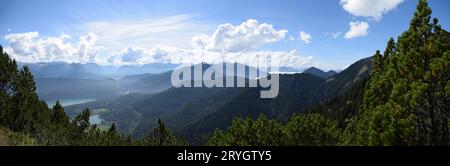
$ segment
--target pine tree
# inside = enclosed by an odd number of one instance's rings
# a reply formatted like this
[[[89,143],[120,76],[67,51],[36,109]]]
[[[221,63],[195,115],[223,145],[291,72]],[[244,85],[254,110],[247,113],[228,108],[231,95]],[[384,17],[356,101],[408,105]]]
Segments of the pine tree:
[[[9,92],[10,92],[13,80],[16,76],[18,74],[16,61],[11,59],[10,59],[9,55],[5,52],[3,52],[3,48],[0,44],[0,92],[6,93],[9,94]]]
[[[53,113],[52,120],[53,123],[63,125],[67,125],[69,123],[69,119],[65,113],[64,110],[63,106],[60,103],[58,99],[52,109]]]
[[[290,120],[286,125],[286,132],[285,145],[305,146],[318,145],[338,145],[340,140],[339,139],[341,131],[338,127],[338,122],[322,115],[313,113],[312,114],[300,115],[293,115]]]
[[[13,81],[17,75],[18,71],[17,70],[17,65],[15,61],[15,60],[10,59],[9,55],[5,52],[3,52],[3,48],[0,44],[0,125],[2,125],[9,126],[9,125],[14,123],[11,118],[12,114],[11,109],[11,99],[12,85]]]
[[[377,50],[376,53],[373,58],[373,63],[372,67],[371,74],[374,75],[378,74],[383,71],[383,56],[381,55],[379,50]]]
[[[109,128],[107,132],[111,134],[113,134],[117,133],[117,129],[115,123],[113,123],[110,128]]]
[[[296,145],[307,146],[316,145],[314,146],[323,145],[338,145],[340,140],[340,134],[341,132],[336,121],[322,115],[314,113],[308,113],[306,114],[298,115],[294,114],[286,124],[281,123],[275,120],[269,120],[264,115],[260,115],[255,121],[249,118],[245,119],[241,119],[237,118],[233,119],[232,125],[224,131],[216,129],[212,135],[208,140],[207,145],[220,146],[278,146],[289,145],[289,146]]]
[[[21,70],[16,78],[13,82],[12,95],[12,102],[13,106],[12,113],[13,118],[15,121],[10,125],[13,131],[31,131],[32,127],[32,119],[33,111],[37,111],[35,106],[40,102],[36,93],[36,88],[34,80],[30,70],[27,66],[24,66],[22,70]]]
[[[382,62],[383,60],[383,65],[389,65],[389,61],[388,60],[392,57],[395,52],[396,48],[396,44],[394,38],[391,37],[388,42],[385,50],[383,54],[383,57]]]
[[[158,146],[165,145],[175,145],[177,140],[176,139],[172,134],[170,130],[165,125],[163,121],[159,118],[158,121],[158,127],[153,130],[153,138],[156,142],[156,145],[160,145]]]
[[[450,103],[449,88],[450,59],[449,55],[450,41],[450,36],[448,32],[441,29],[437,19],[430,20],[431,12],[426,0],[420,0],[410,25],[409,29],[400,36],[397,43],[390,38],[380,66],[378,51],[375,57],[373,72],[364,97],[363,109],[358,117],[352,120],[355,124],[351,124],[355,134],[355,144],[374,145],[447,145],[449,141],[448,136],[448,112]]]
[[[86,108],[85,110],[84,110],[75,117],[72,122],[74,126],[75,125],[78,128],[79,132],[84,132],[90,125],[89,119],[91,115],[90,110]]]

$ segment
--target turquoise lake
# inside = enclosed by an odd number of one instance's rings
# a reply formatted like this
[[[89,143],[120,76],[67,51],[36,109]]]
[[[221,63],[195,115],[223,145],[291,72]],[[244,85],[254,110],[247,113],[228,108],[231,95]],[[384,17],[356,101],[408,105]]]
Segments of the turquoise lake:
[[[60,103],[63,107],[73,105],[78,104],[95,101],[95,99],[91,99],[87,98],[89,99],[63,99],[59,100]],[[101,124],[102,120],[99,116],[98,114],[95,114],[90,116],[89,121],[91,125],[96,124],[98,125]],[[56,100],[52,100],[50,101],[46,101],[47,105],[51,108],[56,104]]]

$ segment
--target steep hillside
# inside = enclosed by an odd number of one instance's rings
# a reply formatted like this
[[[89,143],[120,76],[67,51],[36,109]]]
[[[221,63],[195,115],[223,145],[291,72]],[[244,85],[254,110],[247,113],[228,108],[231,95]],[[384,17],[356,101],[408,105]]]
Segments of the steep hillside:
[[[168,89],[172,87],[171,78],[171,71],[170,71],[158,74],[145,74],[126,76],[118,81],[120,86],[127,91],[125,92],[127,93],[148,93],[148,94],[161,92]]]
[[[269,118],[279,119],[284,121],[294,113],[303,111],[312,106],[329,100],[337,96],[345,94],[359,80],[365,79],[369,77],[370,64],[371,62],[370,57],[359,61],[353,64],[343,71],[333,76],[326,80],[317,76],[309,74],[298,74],[280,75],[280,93],[276,98],[270,99],[259,99],[259,88],[251,89],[247,90],[231,101],[217,108],[203,118],[192,124],[178,131],[178,134],[183,135],[189,141],[194,144],[202,143],[202,139],[199,135],[211,133],[216,128],[223,129],[231,125],[232,119],[236,117],[246,118],[245,117],[255,118],[262,113]]]

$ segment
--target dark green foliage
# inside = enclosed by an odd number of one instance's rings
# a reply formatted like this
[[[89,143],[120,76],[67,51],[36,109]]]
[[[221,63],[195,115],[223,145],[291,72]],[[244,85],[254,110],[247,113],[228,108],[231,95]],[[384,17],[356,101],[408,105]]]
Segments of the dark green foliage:
[[[139,145],[144,144],[149,144],[159,146],[178,145],[182,146],[187,145],[183,138],[181,137],[177,139],[172,133],[169,128],[167,128],[164,122],[159,118],[157,119],[158,127],[156,127],[150,135],[146,136],[136,143]]]
[[[159,94],[150,97],[132,104],[134,109],[139,112],[142,117],[143,121],[139,123],[134,131],[135,136],[141,136],[150,132],[149,129],[159,125],[156,122],[159,117],[164,118],[168,126],[174,130],[175,132],[188,124],[198,121],[199,119],[212,112],[215,108],[232,99],[239,94],[246,90],[245,88],[208,88],[204,87],[202,88],[172,88]],[[191,135],[179,134],[188,137]],[[201,132],[200,134],[194,136],[201,136]]]
[[[339,144],[339,139],[341,130],[338,126],[338,122],[322,115],[318,114],[307,114],[305,115],[296,115],[292,116],[290,120],[287,124],[285,129],[287,138],[286,144],[289,145],[335,145]]]
[[[4,52],[3,53],[3,48],[4,47],[0,46],[0,72],[0,91],[3,92],[8,93],[9,91],[7,90],[11,88],[11,85],[14,78],[17,74],[17,65],[15,61],[15,60],[10,59],[9,55]]]
[[[163,123],[161,119],[158,119],[158,127],[154,129],[152,135],[153,133],[153,137],[156,141],[158,146],[159,145],[170,145],[175,143],[176,141],[170,130],[167,128],[166,127],[164,123]]]
[[[208,140],[207,145],[232,146],[262,146],[299,145],[303,146],[310,145],[335,145],[339,143],[339,134],[341,133],[337,122],[319,114],[306,114],[304,115],[293,115],[288,122],[284,124],[275,120],[268,120],[265,116],[261,115],[255,120],[251,120],[250,118],[244,119],[234,119],[230,128],[225,131],[215,130],[213,134]]]
[[[208,145],[231,146],[244,146],[283,145],[284,141],[283,139],[284,137],[283,129],[284,127],[278,122],[274,120],[268,120],[265,116],[261,115],[258,119],[254,121],[249,118],[245,119],[234,119],[230,128],[224,132],[216,129],[213,134],[209,139],[207,143]]]
[[[64,111],[64,108],[60,105],[59,101],[57,101],[52,110],[53,111],[52,122],[56,124],[60,124],[65,125],[69,123],[69,119],[66,115]]]
[[[36,109],[40,103],[37,95],[35,92],[36,89],[32,74],[29,70],[29,68],[25,66],[13,80],[11,91],[12,89],[11,104],[13,105],[11,115],[12,115],[11,128],[14,131],[32,131],[33,111],[41,111]]]
[[[12,119],[5,118],[11,116],[12,116],[11,107],[11,98],[10,96],[12,92],[12,88],[11,87],[13,83],[14,78],[17,77],[18,72],[17,69],[17,65],[15,61],[15,60],[10,59],[9,55],[4,52],[3,53],[3,48],[4,47],[0,46],[0,125],[9,125],[13,123],[15,123],[10,120]]]
[[[369,79],[368,78],[359,80],[349,89],[347,93],[344,94],[325,102],[315,105],[304,112],[309,113],[318,113],[326,116],[336,120],[339,122],[339,127],[344,128],[347,123],[347,119],[348,119],[356,115],[361,104],[362,104],[365,90],[365,85]]]
[[[437,20],[430,20],[431,10],[425,0],[420,0],[408,30],[401,35],[396,44],[392,38],[388,44],[383,56],[377,52],[374,59],[374,68],[371,73],[372,77],[367,87],[363,105],[364,109],[360,111],[360,115],[351,120],[355,123],[348,132],[354,143],[364,145],[448,145],[448,111],[450,107],[450,97],[448,90],[450,71],[450,58],[449,54],[450,44],[450,36],[448,32],[442,29]]]

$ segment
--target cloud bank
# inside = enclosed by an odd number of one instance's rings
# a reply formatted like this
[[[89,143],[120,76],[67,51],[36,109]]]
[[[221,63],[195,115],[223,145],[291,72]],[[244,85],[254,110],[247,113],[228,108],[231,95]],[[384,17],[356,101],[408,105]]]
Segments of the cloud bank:
[[[212,34],[208,35],[204,34],[193,35],[191,41],[192,48],[182,48],[159,45],[149,47],[132,45],[128,46],[122,46],[122,49],[117,50],[117,48],[112,49],[110,44],[104,44],[106,41],[119,41],[127,36],[123,34],[108,36],[110,32],[106,32],[99,34],[91,32],[81,36],[76,40],[71,39],[71,36],[64,34],[57,36],[50,36],[48,37],[40,36],[38,32],[19,33],[9,34],[4,37],[9,44],[5,50],[17,60],[25,62],[40,62],[59,61],[83,63],[92,62],[102,64],[125,65],[156,63],[191,64],[203,62],[210,63],[233,62],[248,64],[252,66],[267,64],[275,58],[280,61],[280,66],[297,67],[304,67],[310,65],[313,60],[313,56],[300,56],[297,50],[287,51],[260,50],[264,46],[281,41],[286,38],[287,30],[281,29],[275,29],[272,24],[264,23],[259,23],[257,20],[249,19],[237,25],[227,23],[218,25]],[[299,37],[306,43],[311,42],[311,36],[302,31]],[[133,31],[134,27],[123,31]],[[111,33],[117,31],[111,29]],[[99,24],[95,27],[102,27]],[[103,44],[100,44],[102,38]]]
[[[75,43],[68,42],[71,36],[64,34],[57,36],[53,36],[45,38],[39,37],[39,32],[29,32],[25,33],[21,33],[9,34],[3,38],[10,43],[10,47],[6,48],[6,51],[10,54],[16,59],[27,62],[34,62],[41,61],[39,62],[58,61],[66,61],[86,63],[87,62],[93,62],[98,54],[103,48],[95,45],[98,38],[96,34],[90,33],[80,37]]]

